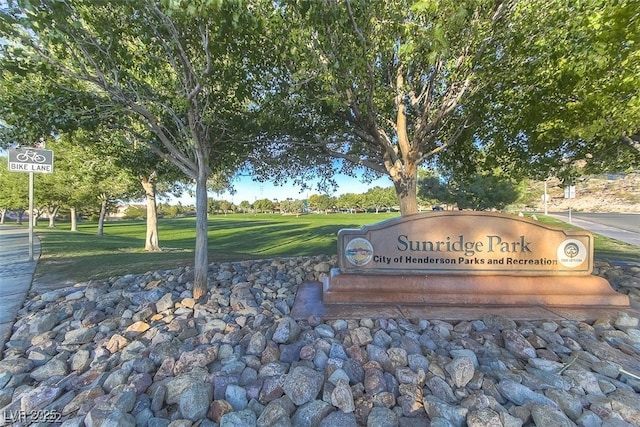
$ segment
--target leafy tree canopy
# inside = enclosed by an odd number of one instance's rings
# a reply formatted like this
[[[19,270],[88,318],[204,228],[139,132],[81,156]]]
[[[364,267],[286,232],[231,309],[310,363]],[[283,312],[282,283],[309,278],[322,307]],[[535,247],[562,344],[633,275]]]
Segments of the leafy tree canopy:
[[[443,0],[400,1],[375,0],[364,2],[346,0],[342,2],[280,2],[282,55],[278,69],[284,71],[259,106],[264,114],[262,152],[252,159],[256,174],[286,179],[296,176],[306,183],[310,173],[325,176],[329,185],[336,169],[348,174],[362,168],[372,174],[386,174],[393,180],[403,213],[413,213],[417,207],[415,189],[418,167],[425,164],[474,174],[477,150],[483,149],[492,162],[515,176],[530,175],[544,176],[580,159],[595,168],[637,168],[640,144],[637,88],[640,75],[638,9],[635,0],[607,1],[603,0],[463,1]]]
[[[256,211],[263,212],[272,212],[275,207],[275,205],[273,201],[265,198],[264,199],[260,199],[256,200],[253,204],[253,206]]]
[[[480,211],[496,209],[503,210],[506,206],[515,202],[521,197],[522,189],[518,182],[495,171],[481,173],[476,172],[470,175],[455,177],[451,176],[444,179],[436,175],[427,176],[422,178],[419,185],[419,193],[421,197],[438,201],[445,204],[456,205],[458,209],[468,209]]]
[[[29,181],[28,174],[21,172],[10,172],[8,168],[8,156],[4,155],[0,155],[0,210],[24,210],[28,209],[29,203]]]
[[[264,91],[265,74],[270,73],[271,61],[264,61],[275,48],[265,49],[264,37],[269,38],[269,26],[264,24],[273,16],[272,2],[263,1],[185,2],[177,0],[160,1],[140,0],[78,0],[73,2],[49,0],[35,2],[18,0],[5,3],[0,11],[0,36],[8,43],[0,45],[0,58],[14,74],[34,72],[51,78],[51,71],[67,79],[107,100],[114,108],[109,110],[123,117],[117,123],[129,120],[128,131],[137,135],[155,154],[173,164],[196,183],[196,235],[194,297],[198,299],[206,293],[207,260],[206,191],[208,179],[219,167],[225,171],[242,161],[248,149],[246,130],[255,96]]]
[[[283,180],[298,175],[304,183],[311,172],[327,178],[329,185],[336,168],[347,174],[363,169],[371,176],[386,174],[393,181],[403,214],[417,212],[416,185],[419,166],[454,144],[468,125],[468,117],[461,105],[475,88],[475,71],[494,32],[495,24],[507,14],[511,2],[488,0],[461,2],[452,0],[434,1],[379,0],[378,1],[306,2],[286,1],[281,3],[283,54],[279,68],[283,73],[260,105],[264,118],[263,152],[254,158],[253,165],[260,175],[269,174]],[[287,170],[278,170],[281,164],[287,164]]]
[[[470,106],[478,120],[477,132],[470,137],[487,143],[490,158],[497,164],[507,165],[515,162],[517,174],[543,178],[550,175],[564,175],[566,171],[587,167],[583,172],[622,171],[640,167],[640,24],[640,9],[636,0],[607,1],[603,0],[534,0],[519,3],[509,23],[504,23],[491,41],[493,54],[482,65],[477,75],[487,89],[477,92]]]
[[[323,211],[327,211],[335,207],[337,203],[337,199],[328,195],[324,194],[312,194],[308,199],[308,203],[310,208],[314,210]]]

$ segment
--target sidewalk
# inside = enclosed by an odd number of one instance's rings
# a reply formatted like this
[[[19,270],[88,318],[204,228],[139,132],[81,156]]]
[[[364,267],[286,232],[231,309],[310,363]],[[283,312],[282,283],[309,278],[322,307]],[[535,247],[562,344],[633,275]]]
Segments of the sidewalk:
[[[18,312],[23,306],[26,296],[31,286],[33,275],[40,253],[40,242],[34,234],[34,261],[29,262],[29,231],[26,226],[10,225],[0,225],[0,359],[6,343],[11,335],[13,326]]]

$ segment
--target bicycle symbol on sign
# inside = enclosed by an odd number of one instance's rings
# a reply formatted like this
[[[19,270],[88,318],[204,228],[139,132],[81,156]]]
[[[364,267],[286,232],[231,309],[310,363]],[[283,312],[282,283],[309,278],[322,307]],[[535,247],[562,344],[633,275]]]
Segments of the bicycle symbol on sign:
[[[46,157],[33,150],[26,150],[26,151],[18,153],[16,157],[17,160],[21,162],[26,162],[30,160],[37,163],[42,163],[46,161]]]

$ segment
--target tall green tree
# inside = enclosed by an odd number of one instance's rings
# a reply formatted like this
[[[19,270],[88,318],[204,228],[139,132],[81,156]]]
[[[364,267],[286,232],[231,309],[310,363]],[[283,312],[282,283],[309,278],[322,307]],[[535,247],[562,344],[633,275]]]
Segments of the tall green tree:
[[[94,94],[83,91],[71,81],[56,73],[45,74],[33,73],[26,74],[23,63],[0,57],[3,63],[0,67],[0,114],[3,119],[0,128],[0,146],[15,144],[30,146],[37,144],[47,144],[47,149],[54,149],[54,174],[43,174],[36,179],[37,189],[35,201],[39,213],[47,212],[49,216],[49,226],[54,227],[59,208],[70,208],[73,212],[71,226],[76,231],[76,208],[83,208],[86,202],[87,209],[94,209],[96,200],[93,191],[105,182],[94,175],[109,162],[96,162],[94,157],[99,155],[92,141],[103,139],[112,134],[103,130],[101,121],[106,119],[99,112],[101,100]],[[74,141],[83,146],[76,147],[70,141]]]
[[[247,213],[251,208],[251,203],[249,202],[250,201],[244,200],[240,202],[239,207],[243,212],[243,213]]]
[[[141,198],[145,201],[146,209],[146,216],[145,250],[152,252],[161,251],[158,224],[158,212],[157,199],[171,194],[177,196],[181,195],[185,182],[185,177],[175,165],[161,158],[148,148],[148,144],[139,141],[145,137],[138,133],[118,131],[114,137],[106,139],[102,138],[97,147],[102,153],[107,153],[115,159],[115,164],[127,171],[129,175],[136,177],[141,189],[136,194],[132,194],[132,198]]]
[[[394,195],[394,191],[393,187],[381,187],[377,186],[373,188],[368,190],[364,195],[364,206],[368,209],[375,209],[377,214],[381,209],[389,209],[397,204],[397,199]]]
[[[337,199],[336,206],[341,209],[347,210],[350,212],[354,212],[357,208],[362,208],[366,205],[364,195],[360,194],[352,193],[346,193],[341,195]]]
[[[207,222],[207,180],[218,166],[227,167],[241,161],[246,147],[243,131],[255,87],[255,79],[262,74],[259,52],[266,58],[263,40],[269,38],[268,29],[261,24],[269,15],[260,1],[194,2],[137,0],[102,1],[80,0],[72,2],[49,0],[34,2],[17,0],[1,12],[0,36],[9,42],[1,47],[4,59],[18,70],[44,72],[52,70],[95,91],[112,105],[107,111],[130,118],[134,131],[154,135],[143,139],[156,155],[174,164],[196,185],[196,232],[194,296],[197,300],[206,294],[208,259]]]
[[[74,132],[62,134],[47,141],[46,147],[54,152],[54,174],[42,174],[37,177],[37,193],[34,201],[41,211],[46,211],[50,216],[49,221],[50,227],[55,226],[55,217],[61,207],[73,210],[78,209],[87,214],[99,214],[97,234],[102,236],[104,222],[107,212],[119,200],[126,200],[134,196],[137,190],[137,183],[134,177],[116,164],[116,158],[106,153],[97,151],[92,141],[96,138],[110,139],[114,136],[108,133],[99,136],[95,133],[79,130]],[[76,231],[74,220],[71,227]]]
[[[265,199],[260,199],[256,200],[253,204],[255,211],[264,213],[267,212],[271,212],[273,211],[275,206],[273,201],[269,199],[263,198]]]
[[[518,4],[508,25],[501,25],[500,31],[491,41],[493,55],[481,65],[478,74],[486,89],[477,93],[468,109],[473,109],[479,126],[472,137],[487,142],[489,157],[503,164],[515,163],[519,174],[544,178],[555,175],[562,176],[578,166],[587,167],[584,172],[623,171],[640,167],[640,18],[640,6],[636,0],[530,0]]]
[[[502,210],[508,205],[517,201],[520,196],[517,183],[501,175],[489,173],[485,174],[476,173],[466,177],[460,182],[454,182],[450,183],[454,188],[450,190],[458,209],[469,209],[478,211],[491,210],[491,209]]]
[[[335,198],[325,194],[312,194],[308,199],[309,206],[312,210],[319,211],[323,211],[327,213],[334,207],[336,206],[337,201]]]
[[[22,72],[3,69],[0,87],[0,112],[6,125],[0,128],[0,142],[16,141],[26,145],[42,140],[47,142],[53,148],[68,151],[74,148],[67,146],[56,147],[61,139],[81,141],[85,148],[94,152],[85,154],[92,157],[96,155],[107,158],[139,180],[141,188],[139,196],[145,198],[147,209],[147,224],[145,242],[145,251],[160,251],[156,207],[156,196],[160,187],[160,195],[177,191],[180,187],[179,182],[185,180],[184,175],[174,166],[156,155],[137,139],[147,137],[136,131],[129,117],[117,115],[109,102],[94,93],[83,91],[62,75],[35,75],[24,76]],[[50,227],[54,227],[57,211],[61,206],[54,191],[58,187],[63,193],[74,187],[48,186],[46,209],[49,215]],[[56,157],[56,169],[67,175],[70,169],[64,161],[70,157]],[[48,181],[59,182],[67,178],[58,175]],[[75,132],[85,136],[74,137]],[[101,220],[98,233],[102,233]],[[117,182],[124,183],[128,178]],[[59,79],[65,79],[61,85]]]
[[[522,183],[502,173],[498,170],[484,170],[466,174],[451,174],[443,177],[435,174],[426,174],[421,177],[419,184],[419,193],[421,197],[456,206],[460,209],[468,209],[480,211],[496,209],[503,210],[509,205],[519,200],[523,194],[525,187]]]
[[[452,203],[453,201],[449,188],[439,174],[434,171],[422,171],[419,178],[418,190],[419,196],[425,200],[430,202],[435,205]]]
[[[8,156],[0,156],[0,224],[4,224],[5,216],[8,211],[17,211],[17,222],[21,224],[23,212],[28,209],[29,201],[29,183],[28,174],[23,172],[10,172],[8,168]]]
[[[454,146],[469,125],[469,116],[464,107],[465,100],[479,87],[476,73],[479,64],[485,57],[499,21],[509,18],[514,1],[479,0],[475,1],[441,0],[382,0],[360,1],[346,0],[325,2],[281,1],[283,44],[282,79],[261,105],[265,120],[266,152],[255,158],[254,167],[262,176],[267,169],[276,177],[289,178],[293,171],[305,181],[310,170],[331,177],[338,166],[334,159],[340,159],[343,173],[350,174],[359,169],[391,177],[403,215],[418,212],[417,179],[419,167]],[[278,168],[283,164],[288,164],[286,171]],[[265,159],[275,159],[271,164],[265,164]]]
[[[293,213],[298,214],[303,213],[304,206],[303,201],[299,199],[294,199],[288,198],[280,203],[280,209],[283,214],[289,213]]]

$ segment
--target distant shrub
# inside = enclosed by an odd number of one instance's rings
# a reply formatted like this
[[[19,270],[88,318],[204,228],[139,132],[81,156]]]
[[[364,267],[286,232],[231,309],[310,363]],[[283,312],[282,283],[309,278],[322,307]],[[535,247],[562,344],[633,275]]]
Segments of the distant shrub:
[[[146,208],[142,207],[134,206],[130,206],[125,210],[124,217],[126,219],[142,219],[146,218]]]
[[[626,202],[636,204],[636,203],[640,203],[640,194],[632,192],[633,191],[618,191],[614,193],[616,197]]]

